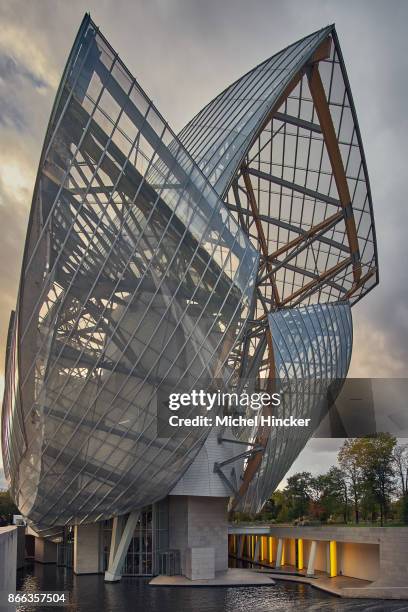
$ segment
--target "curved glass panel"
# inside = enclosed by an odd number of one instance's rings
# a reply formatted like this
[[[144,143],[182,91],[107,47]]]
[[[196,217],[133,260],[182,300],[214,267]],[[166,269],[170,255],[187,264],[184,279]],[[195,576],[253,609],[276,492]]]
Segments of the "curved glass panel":
[[[258,254],[199,169],[115,53],[90,20],[84,20],[60,86],[43,151],[31,213],[19,296],[17,336],[13,344],[19,351],[19,385],[25,440],[25,454],[12,460],[8,450],[5,457],[15,499],[22,513],[42,529],[69,523],[93,521],[124,513],[162,498],[185,471],[205,440],[206,430],[192,430],[183,438],[159,438],[157,428],[157,393],[180,392],[206,386],[215,377],[228,379],[224,363],[246,320],[253,293]],[[13,411],[8,409],[3,434],[8,449],[15,443]],[[12,375],[8,377],[7,399],[11,397]]]
[[[347,374],[352,352],[352,322],[350,305],[346,303],[314,305],[285,310],[270,314],[268,318],[273,341],[277,384],[279,384],[282,400],[281,406],[273,409],[273,415],[277,418],[311,418],[309,427],[279,427],[271,428],[259,468],[251,479],[241,498],[234,500],[234,509],[250,512],[258,512],[282,479],[330,407],[326,397],[330,389],[331,395],[338,393]],[[241,430],[238,434],[241,440],[256,441],[259,432]]]
[[[264,276],[260,291],[267,302],[273,301],[279,306],[291,307],[301,304],[346,300],[355,303],[378,283],[378,262],[373,211],[369,180],[358,122],[339,42],[334,26],[329,26],[293,44],[253,69],[221,93],[191,120],[180,133],[180,138],[248,234],[253,219],[257,225],[257,235],[262,230],[276,289],[272,294],[270,278]]]
[[[179,134],[179,138],[220,195],[224,194],[244,155],[269,112],[293,77],[330,32],[330,25],[300,40],[281,51],[259,65],[232,84],[201,110],[183,129]]]

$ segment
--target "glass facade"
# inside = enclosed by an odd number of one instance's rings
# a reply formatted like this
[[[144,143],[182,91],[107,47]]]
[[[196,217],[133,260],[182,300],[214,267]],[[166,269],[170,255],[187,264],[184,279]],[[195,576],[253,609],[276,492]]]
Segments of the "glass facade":
[[[352,349],[351,307],[378,283],[378,266],[371,195],[361,136],[335,26],[327,26],[284,49],[243,76],[215,98],[176,136],[88,15],[84,17],[58,90],[42,152],[29,221],[17,306],[10,320],[2,426],[4,466],[16,504],[42,534],[51,535],[65,526],[109,519],[162,501],[195,459],[207,438],[208,429],[191,429],[182,437],[160,438],[156,427],[162,409],[156,396],[210,387],[213,382],[232,390],[254,379],[253,388],[270,389],[279,378],[281,385],[312,379],[318,387],[301,396],[287,389],[282,408],[284,414],[309,415],[316,426],[325,411],[320,397],[346,376]],[[228,464],[237,485],[231,507],[254,511],[260,509],[314,430],[241,429],[234,432],[239,442],[247,443],[247,459]],[[136,530],[126,562],[125,573],[150,574],[157,565],[156,553],[165,547],[167,527],[156,527],[157,512],[145,510]],[[200,415],[200,408],[191,407],[191,416]]]
[[[123,576],[146,576],[157,575],[160,571],[160,556],[168,550],[168,541],[169,537],[168,528],[168,499],[166,498],[159,502],[143,508],[138,521],[126,555],[122,572]],[[108,564],[111,540],[112,526],[112,520],[108,520],[104,522],[103,532],[104,552],[104,570],[108,570]]]
[[[352,321],[350,305],[346,303],[330,303],[313,305],[279,311],[269,315],[269,325],[272,333],[277,387],[281,394],[281,405],[273,410],[273,414],[277,419],[291,417],[304,419],[311,418],[309,427],[281,427],[271,428],[259,468],[242,496],[236,504],[235,509],[253,513],[260,511],[263,505],[277,485],[281,482],[290,466],[299,454],[327,411],[330,399],[334,399],[347,375],[352,353]],[[248,442],[255,442],[254,431],[247,428],[236,432],[237,437]]]
[[[169,393],[208,385],[213,378],[225,376],[224,364],[248,316],[258,264],[257,252],[218,195],[96,27],[86,18],[76,40],[60,87],[44,145],[29,224],[12,346],[20,350],[17,398],[8,382],[6,404],[17,406],[5,408],[5,463],[14,497],[22,513],[46,533],[59,525],[99,520],[127,512],[162,498],[194,459],[206,437],[206,430],[192,431],[183,438],[162,439],[157,435],[157,390]],[[21,423],[24,444],[12,442],[8,435]]]
[[[372,200],[367,168],[356,113],[338,38],[334,26],[328,26],[293,44],[256,67],[231,85],[203,108],[180,132],[179,137],[222,197],[226,197],[228,207],[250,236],[254,215],[247,197],[248,187],[243,175],[249,175],[257,205],[259,219],[268,247],[268,253],[277,255],[271,260],[277,291],[284,306],[349,299],[353,305],[378,283],[378,266]],[[332,127],[326,127],[310,73],[311,67],[317,65],[314,59],[319,58],[318,71]],[[259,289],[268,304],[272,298],[271,281],[264,275]],[[347,232],[352,217],[355,227],[355,239]],[[345,185],[340,185],[338,166],[342,166]],[[330,46],[325,56],[322,49],[328,42]],[[259,247],[257,231],[253,242]],[[336,147],[338,160],[333,154]],[[355,272],[358,268],[358,282]]]

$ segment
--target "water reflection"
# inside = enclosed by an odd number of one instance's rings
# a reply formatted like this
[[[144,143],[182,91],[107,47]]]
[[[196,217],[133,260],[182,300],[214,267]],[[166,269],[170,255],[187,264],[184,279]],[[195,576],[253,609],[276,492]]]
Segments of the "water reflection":
[[[370,600],[346,600],[331,596],[306,585],[287,582],[278,582],[273,586],[226,588],[181,587],[177,588],[165,587],[152,587],[148,586],[149,578],[125,578],[118,584],[104,584],[103,576],[95,575],[74,576],[71,570],[53,565],[30,564],[24,571],[19,573],[18,588],[25,591],[52,590],[69,591],[72,595],[72,605],[55,607],[35,607],[26,605],[17,607],[18,612],[60,611],[79,612],[125,612],[129,611],[144,612],[259,612],[303,610],[301,611],[344,612],[364,611],[377,612],[408,612],[408,602],[393,602]]]

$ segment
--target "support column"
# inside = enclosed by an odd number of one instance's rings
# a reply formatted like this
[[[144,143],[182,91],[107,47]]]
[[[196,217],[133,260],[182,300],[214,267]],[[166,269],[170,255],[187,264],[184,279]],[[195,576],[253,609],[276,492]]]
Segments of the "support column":
[[[57,545],[53,542],[48,539],[41,537],[35,537],[35,561],[46,564],[51,563],[57,563]]]
[[[89,524],[76,525],[74,528],[74,541],[73,564],[73,570],[75,574],[94,574],[102,572],[101,561],[101,523],[91,523]]]
[[[255,539],[255,546],[253,560],[255,561],[259,561],[260,559],[260,545],[261,543],[260,538],[258,535]]]
[[[311,543],[311,546],[309,556],[307,572],[307,576],[314,576],[315,561],[316,557],[317,547],[317,543],[314,539]]]
[[[298,538],[297,543],[298,570],[303,570],[304,566],[303,543],[303,539],[299,539]]]
[[[330,577],[334,577],[337,576],[337,546],[336,541],[330,541],[329,547],[330,561]]]
[[[277,553],[276,557],[275,568],[277,568],[281,567],[282,563],[283,543],[283,539],[281,538],[278,539],[277,549]]]
[[[187,562],[193,560],[206,549],[208,558],[208,568],[211,564],[210,555],[214,560],[215,572],[226,571],[228,567],[228,497],[191,496],[183,495],[169,495],[169,548],[180,551],[181,574],[190,576],[192,569]],[[247,543],[247,551],[249,557],[251,553],[251,542]],[[197,576],[195,569],[193,574]]]
[[[116,552],[117,552],[118,547],[125,525],[125,516],[114,516],[112,524],[112,530],[109,556],[108,567],[112,566]]]
[[[273,556],[273,539],[270,535],[267,539],[268,541],[268,561],[271,565],[272,562]]]
[[[117,528],[112,530],[112,543],[114,544],[113,548],[117,550],[110,555],[108,570],[106,571],[104,580],[107,582],[116,582],[120,580],[122,576],[122,572],[124,561],[140,515],[140,511],[137,511],[130,513],[125,525],[121,534],[119,536],[120,522],[118,521],[112,526]]]

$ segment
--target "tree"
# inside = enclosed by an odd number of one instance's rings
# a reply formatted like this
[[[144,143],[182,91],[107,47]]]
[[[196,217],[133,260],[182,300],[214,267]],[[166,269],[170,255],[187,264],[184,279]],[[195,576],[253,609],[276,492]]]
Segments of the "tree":
[[[8,491],[7,490],[1,491],[0,489],[0,517],[4,517],[7,521],[13,514],[19,514],[19,510],[14,503]]]
[[[362,442],[363,439],[355,439],[351,438],[345,440],[338,454],[338,462],[346,480],[348,485],[353,502],[355,519],[356,524],[359,524],[360,503],[364,488],[364,475],[362,457],[363,459],[364,449]]]
[[[284,492],[289,502],[290,506],[289,518],[294,519],[298,518],[307,514],[311,497],[311,487],[313,479],[310,472],[301,472],[292,475],[287,481],[287,485],[284,490]]]
[[[395,445],[393,452],[393,459],[400,483],[400,487],[402,496],[408,495],[408,444],[403,444],[401,445]]]
[[[344,523],[348,523],[348,491],[347,482],[341,469],[333,465],[326,474],[327,488],[327,496],[332,499],[340,510],[343,516]]]
[[[276,490],[272,495],[270,499],[271,514],[273,519],[279,522],[287,522],[289,519],[289,512],[288,501],[287,496],[285,492],[281,490]]]
[[[372,437],[362,439],[362,445],[363,453],[361,457],[361,462],[366,485],[372,493],[374,498],[378,502],[380,509],[380,518],[381,526],[383,526],[391,496],[395,488],[394,455],[394,449],[396,445],[396,438],[392,435],[388,433],[379,433]]]

